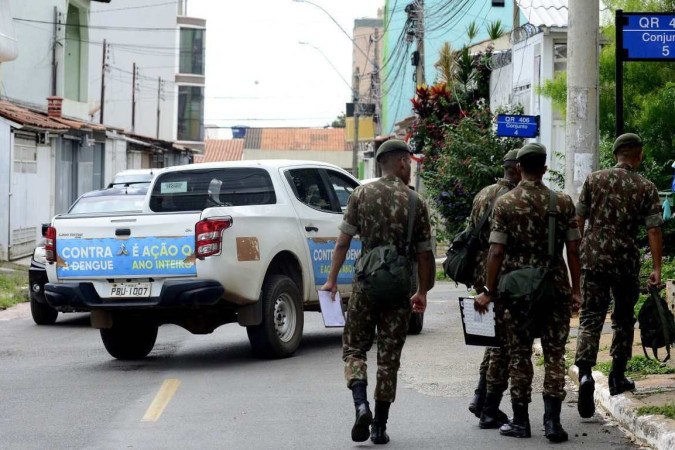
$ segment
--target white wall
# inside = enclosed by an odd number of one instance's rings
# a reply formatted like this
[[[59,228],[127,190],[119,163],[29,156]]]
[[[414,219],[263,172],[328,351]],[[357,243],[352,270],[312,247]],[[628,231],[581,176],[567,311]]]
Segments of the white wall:
[[[301,160],[318,161],[333,164],[350,171],[352,163],[352,151],[293,151],[271,150],[264,150],[244,149],[243,156],[244,160],[286,159],[295,160]]]
[[[105,143],[104,182],[104,186],[111,182],[117,172],[127,169],[127,147],[126,142],[123,138],[109,135]]]
[[[9,243],[9,189],[11,177],[11,129],[9,123],[0,117],[0,260],[7,260],[8,247]]]
[[[156,137],[158,76],[166,80],[160,111],[160,138],[174,141],[176,133],[177,88],[173,82],[178,69],[178,57],[179,35],[176,23],[178,6],[174,2],[149,8],[123,9],[146,4],[156,4],[162,2],[140,2],[136,0],[116,0],[108,4],[95,2],[91,3],[90,23],[95,26],[172,28],[173,31],[132,31],[91,29],[90,42],[101,43],[105,37],[109,46],[109,69],[106,75],[106,86],[104,120],[106,124],[131,131],[132,91],[132,80],[133,62],[137,63],[140,76],[138,83],[135,132],[140,135]],[[100,98],[101,78],[102,44],[91,44],[89,65],[90,73],[89,90],[97,102]],[[100,116],[97,112],[93,119],[98,122]]]

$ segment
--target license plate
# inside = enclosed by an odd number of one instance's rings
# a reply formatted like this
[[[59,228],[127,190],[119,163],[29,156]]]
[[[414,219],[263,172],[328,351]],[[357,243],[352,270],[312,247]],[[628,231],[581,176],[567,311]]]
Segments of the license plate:
[[[110,295],[112,297],[150,297],[151,293],[151,283],[147,282],[137,282],[135,283],[112,283]]]

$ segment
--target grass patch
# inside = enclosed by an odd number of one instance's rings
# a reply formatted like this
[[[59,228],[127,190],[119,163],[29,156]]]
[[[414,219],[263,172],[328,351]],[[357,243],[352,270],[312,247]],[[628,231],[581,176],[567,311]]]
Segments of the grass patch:
[[[626,371],[629,376],[638,377],[642,377],[653,374],[670,374],[675,373],[675,368],[665,365],[654,359],[648,359],[643,356],[635,356],[628,362]],[[594,368],[602,373],[608,375],[611,369],[611,361],[598,363]]]
[[[437,270],[435,274],[435,279],[438,281],[448,279],[443,270]]]
[[[543,355],[540,355],[537,359],[535,364],[537,365],[535,366],[544,366],[545,362],[545,359]]]
[[[26,271],[16,271],[11,273],[0,273],[0,310],[5,309],[16,304],[28,301],[28,293],[27,291],[28,279]]]
[[[675,419],[675,403],[671,403],[661,406],[647,406],[638,408],[637,413],[639,416],[646,415],[662,415],[668,417],[666,418]]]

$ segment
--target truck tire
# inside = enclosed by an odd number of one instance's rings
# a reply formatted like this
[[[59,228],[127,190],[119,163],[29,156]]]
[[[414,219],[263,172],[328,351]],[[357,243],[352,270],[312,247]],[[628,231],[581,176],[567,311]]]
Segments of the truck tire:
[[[47,304],[41,303],[31,297],[30,302],[31,315],[34,321],[38,325],[51,325],[55,323],[58,315],[58,311],[57,311]]]
[[[282,358],[291,356],[297,349],[301,341],[304,322],[303,308],[298,287],[289,277],[282,275],[271,275],[266,278],[263,284],[261,300],[262,304],[262,321],[260,325],[247,327],[247,333],[254,353],[259,356],[269,358]]]
[[[409,335],[415,335],[420,334],[423,328],[424,317],[424,313],[420,313],[412,312],[409,323],[408,332]]]
[[[142,359],[150,353],[154,346],[158,331],[158,325],[150,323],[144,323],[139,320],[132,319],[124,317],[114,316],[111,328],[100,330],[101,338],[106,349],[110,355],[117,359],[124,360],[129,360]]]

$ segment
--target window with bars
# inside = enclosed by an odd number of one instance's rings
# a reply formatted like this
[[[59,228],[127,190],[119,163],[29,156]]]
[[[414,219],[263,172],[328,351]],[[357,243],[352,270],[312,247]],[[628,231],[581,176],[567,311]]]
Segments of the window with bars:
[[[15,137],[14,146],[14,173],[24,173],[37,174],[37,147],[35,141],[23,138]]]

